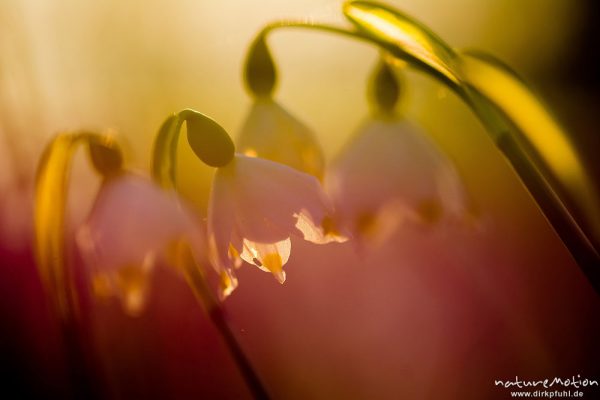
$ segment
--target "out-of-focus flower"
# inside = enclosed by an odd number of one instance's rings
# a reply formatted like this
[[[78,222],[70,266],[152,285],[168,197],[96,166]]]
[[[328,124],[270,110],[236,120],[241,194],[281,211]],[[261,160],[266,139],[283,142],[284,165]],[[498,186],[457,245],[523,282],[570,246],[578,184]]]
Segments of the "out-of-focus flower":
[[[375,245],[383,243],[399,225],[406,222],[431,224],[465,214],[465,193],[458,175],[451,161],[441,153],[419,128],[398,116],[394,111],[400,95],[400,87],[395,72],[383,61],[378,64],[372,77],[371,92],[374,108],[372,117],[363,125],[342,154],[332,164],[325,179],[325,185],[336,206],[335,226],[352,232],[356,238],[368,241]]]
[[[281,163],[315,176],[322,177],[324,168],[324,156],[314,134],[309,128],[288,112],[270,97],[258,97],[253,105],[247,118],[244,123],[238,138],[238,151],[250,156],[257,156]]]
[[[99,296],[119,295],[128,313],[137,314],[142,310],[147,297],[148,283],[148,275],[159,257],[166,256],[181,239],[188,242],[197,259],[202,260],[205,255],[205,237],[200,224],[174,194],[163,190],[146,178],[132,173],[123,173],[118,176],[105,179],[86,222],[79,228],[76,239],[85,259],[92,270],[94,293]]]
[[[286,275],[283,269],[291,253],[291,235],[297,235],[310,242],[322,244],[334,241],[343,241],[347,239],[332,230],[331,217],[333,210],[318,181],[315,177],[278,163],[263,159],[236,154],[228,164],[218,169],[214,178],[208,210],[208,234],[212,260],[222,277],[222,295],[227,296],[238,284],[232,267],[240,267],[242,260],[273,274],[281,284],[285,281]]]
[[[277,68],[266,42],[265,34],[260,34],[250,46],[244,66],[244,80],[249,93],[254,99],[254,103],[243,125],[238,138],[238,151],[249,156],[256,156],[284,164],[322,179],[324,171],[324,156],[313,132],[305,125],[279,105],[273,98],[273,93],[277,83]]]
[[[457,172],[450,160],[437,149],[416,126],[400,119],[383,117],[368,120],[342,154],[333,163],[325,179],[326,188],[333,198],[336,209],[336,226],[347,229],[358,237],[382,243],[402,222],[435,223],[443,219],[463,216],[466,211],[465,192]]]

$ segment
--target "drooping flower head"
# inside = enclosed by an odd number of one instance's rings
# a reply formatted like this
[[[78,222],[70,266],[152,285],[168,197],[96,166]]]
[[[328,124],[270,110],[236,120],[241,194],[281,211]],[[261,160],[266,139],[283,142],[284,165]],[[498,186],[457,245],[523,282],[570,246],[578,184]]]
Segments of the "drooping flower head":
[[[408,221],[431,224],[444,219],[463,216],[466,211],[466,195],[457,171],[451,161],[427,138],[425,133],[415,125],[394,114],[394,107],[399,93],[396,81],[388,67],[383,65],[376,74],[374,81],[376,112],[359,130],[340,156],[331,165],[325,180],[325,185],[336,206],[336,224],[364,239],[372,239],[375,243],[383,241],[401,224]]]
[[[330,221],[333,209],[316,178],[288,167],[268,160],[237,154],[229,164],[217,170],[214,178],[209,206],[208,234],[210,243],[213,248],[213,262],[224,271],[232,275],[232,267],[240,265],[241,260],[245,261],[273,274],[280,283],[284,283],[286,276],[283,267],[290,257],[291,243],[290,238],[293,234],[311,242],[321,244],[345,239],[330,230]]]
[[[205,238],[200,223],[172,192],[166,192],[147,178],[131,173],[124,173],[106,180],[101,187],[89,216],[77,232],[77,242],[92,273],[93,278],[92,282],[95,293],[101,296],[119,295],[127,311],[133,314],[141,312],[147,296],[149,274],[157,261],[166,255],[179,240],[187,241],[199,260],[205,256]]]
[[[324,157],[321,149],[317,142],[314,134],[310,129],[271,98],[258,98],[254,103],[246,119],[239,135],[237,144],[240,153],[252,156],[256,156],[278,162],[315,176],[322,177],[324,170]]]
[[[322,179],[324,171],[324,157],[323,152],[312,130],[284,108],[273,99],[273,93],[277,83],[277,69],[263,35],[259,35],[250,46],[244,67],[244,80],[249,93],[255,99],[252,107],[242,126],[237,142],[239,152],[251,156],[256,156],[284,164]]]
[[[221,295],[226,296],[237,286],[237,279],[233,270],[245,261],[273,274],[278,281],[283,283],[285,279],[283,268],[289,258],[291,249],[291,236],[295,235],[315,243],[346,240],[340,235],[336,235],[332,229],[331,220],[333,209],[317,179],[313,176],[290,167],[268,160],[235,153],[233,142],[221,126],[206,116],[191,110],[185,110],[166,121],[158,135],[154,166],[155,178],[167,185],[174,184],[173,164],[177,138],[182,123],[186,121],[188,142],[196,155],[207,164],[217,168],[212,185],[208,209],[208,231],[209,255],[213,265],[221,277]]]
[[[462,215],[465,211],[464,191],[457,173],[450,161],[441,154],[416,126],[406,121],[394,120],[372,119],[364,125],[342,155],[333,163],[326,178],[326,186],[335,201],[339,223],[359,235],[384,234],[406,219],[433,224],[443,218]]]

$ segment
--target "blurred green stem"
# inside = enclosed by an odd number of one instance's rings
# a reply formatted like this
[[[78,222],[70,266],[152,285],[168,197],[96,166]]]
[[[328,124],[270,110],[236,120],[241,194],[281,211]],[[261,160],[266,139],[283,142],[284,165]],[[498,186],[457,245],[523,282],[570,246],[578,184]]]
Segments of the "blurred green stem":
[[[227,322],[225,313],[209,287],[207,281],[203,268],[196,263],[190,250],[186,247],[182,262],[184,274],[189,285],[191,287],[199,302],[204,308],[211,321],[225,343],[243,378],[248,388],[255,399],[269,399],[269,396],[261,381],[230,328]]]

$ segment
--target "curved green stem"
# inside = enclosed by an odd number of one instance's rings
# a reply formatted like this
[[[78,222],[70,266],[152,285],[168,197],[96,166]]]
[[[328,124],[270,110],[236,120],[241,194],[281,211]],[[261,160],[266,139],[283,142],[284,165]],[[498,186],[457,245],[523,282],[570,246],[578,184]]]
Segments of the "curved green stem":
[[[153,178],[161,187],[176,190],[176,174],[177,148],[181,127],[184,121],[179,114],[173,114],[167,118],[160,128],[155,138],[151,168]]]
[[[453,91],[457,91],[459,86],[459,80],[452,72],[452,68],[443,64],[445,63],[452,63],[451,59],[455,57],[447,47],[442,49],[445,56],[441,58],[435,57],[438,61],[437,65],[421,62],[419,57],[409,51],[401,51],[396,44],[391,42],[384,37],[380,37],[376,35],[369,34],[369,32],[361,29],[350,29],[327,24],[299,21],[285,20],[271,23],[262,28],[256,36],[255,40],[261,38],[265,39],[272,31],[283,29],[300,29],[318,31],[326,33],[330,33],[362,41],[373,44],[382,50],[391,53],[407,62],[411,67],[423,70],[450,87]]]
[[[34,212],[35,230],[35,249],[37,264],[42,280],[52,299],[57,313],[61,318],[66,320],[75,319],[78,308],[70,263],[66,260],[65,227],[65,217],[69,183],[73,158],[75,152],[79,146],[87,146],[90,153],[91,160],[95,168],[105,175],[116,168],[120,168],[121,152],[114,138],[108,135],[102,135],[90,132],[61,133],[46,148],[41,158],[38,168],[35,187],[35,208]],[[106,151],[98,151],[98,147]]]
[[[97,388],[94,384],[86,353],[81,321],[79,298],[76,287],[73,265],[68,260],[66,254],[65,231],[66,208],[70,175],[73,158],[78,147],[87,145],[93,166],[103,174],[109,174],[120,168],[121,160],[120,149],[112,136],[86,132],[59,134],[47,147],[40,161],[36,178],[34,219],[35,223],[35,240],[34,247],[40,276],[60,323],[70,377],[77,398],[98,398]]]
[[[187,136],[189,145],[199,159],[209,166],[220,167],[227,165],[233,158],[235,150],[233,142],[225,130],[216,122],[210,118],[194,110],[187,109],[168,117],[159,130],[155,142],[151,170],[154,178],[163,188],[176,189],[176,174],[177,146],[183,121],[187,123]]]
[[[586,168],[566,133],[521,79],[509,69],[490,56],[479,53],[459,52],[453,49],[426,26],[400,11],[383,4],[369,1],[350,1],[344,5],[344,14],[360,31],[372,38],[374,43],[384,42],[387,50],[393,55],[426,72],[446,85],[462,98],[480,120],[498,148],[507,159],[546,217],[567,247],[596,290],[600,294],[600,198]]]
[[[195,261],[188,246],[184,250],[181,262],[185,278],[192,289],[199,302],[204,306],[205,310],[211,321],[221,336],[238,368],[248,388],[255,399],[268,399],[269,396],[260,379],[229,326],[224,311],[208,286],[206,277],[203,269]]]
[[[283,29],[299,29],[310,30],[334,34],[356,40],[360,40],[369,43],[373,43],[384,49],[388,46],[386,43],[363,33],[359,30],[318,23],[298,21],[279,21],[267,25],[256,35],[248,51],[244,68],[244,80],[251,95],[257,98],[271,97],[277,82],[277,69],[266,43],[267,36],[273,31]]]
[[[186,119],[199,113],[190,109],[185,109],[168,117],[161,126],[154,140],[153,154],[151,162],[151,168],[153,179],[163,188],[176,190],[177,148],[182,126]]]
[[[351,30],[344,28],[325,24],[290,20],[288,21],[279,21],[268,24],[260,31],[257,37],[266,37],[270,32],[284,28],[295,28],[319,31],[336,34],[366,41],[372,41],[369,37],[356,30]]]
[[[586,169],[566,133],[526,85],[513,72],[489,56],[456,51],[425,25],[398,10],[381,3],[360,0],[344,3],[344,15],[352,22],[356,30],[349,30],[332,26],[311,23],[282,21],[267,25],[256,38],[264,38],[270,31],[283,28],[303,28],[347,36],[372,43],[412,67],[425,73],[445,85],[460,97],[481,121],[491,138],[512,166],[550,223],[561,238],[596,290],[600,294],[600,197]]]

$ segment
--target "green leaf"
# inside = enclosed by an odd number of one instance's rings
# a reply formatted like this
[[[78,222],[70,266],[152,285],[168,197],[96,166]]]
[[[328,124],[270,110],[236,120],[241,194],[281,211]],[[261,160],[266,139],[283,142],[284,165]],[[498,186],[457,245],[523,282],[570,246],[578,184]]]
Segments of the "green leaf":
[[[437,78],[452,86],[458,85],[459,79],[455,66],[456,53],[441,39],[427,27],[411,17],[397,10],[382,4],[366,1],[350,1],[344,5],[343,11],[346,17],[356,26],[359,31],[373,40],[381,43],[395,56],[407,61],[411,66],[423,69],[433,74]]]
[[[503,64],[489,56],[481,53],[465,52],[459,53],[454,50],[424,25],[403,13],[385,5],[367,1],[350,1],[344,5],[344,14],[366,38],[412,66],[429,74],[454,90],[477,115],[500,150],[504,154],[547,218],[596,288],[600,293],[600,198],[586,168],[567,134],[540,101],[520,78]]]

